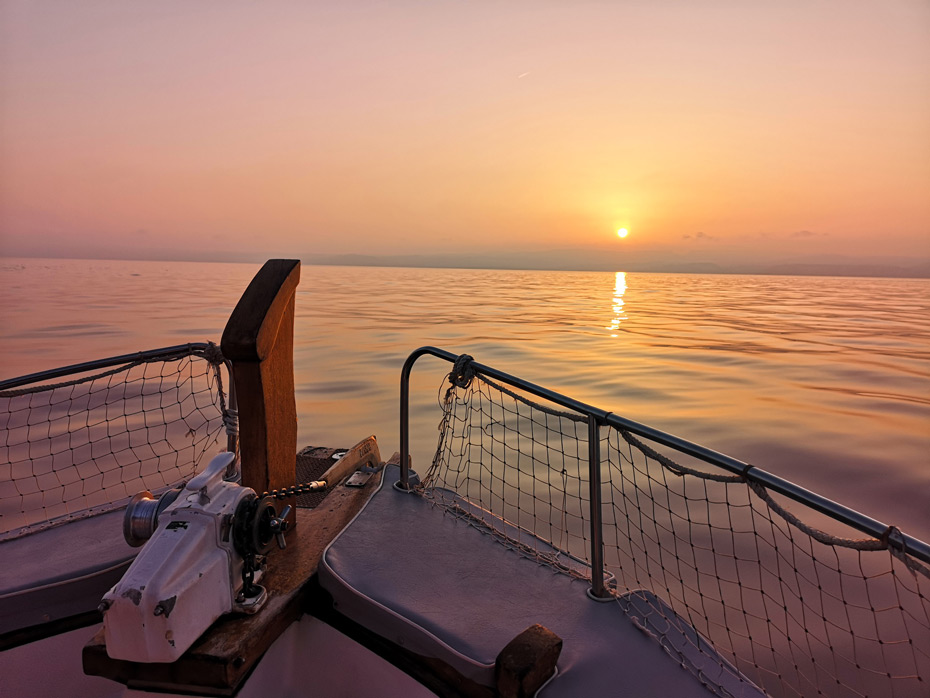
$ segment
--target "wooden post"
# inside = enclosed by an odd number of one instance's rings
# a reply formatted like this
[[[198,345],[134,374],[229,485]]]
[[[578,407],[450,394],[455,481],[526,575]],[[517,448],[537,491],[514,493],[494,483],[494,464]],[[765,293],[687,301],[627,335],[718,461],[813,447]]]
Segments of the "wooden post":
[[[550,630],[539,624],[534,624],[522,632],[509,643],[496,658],[495,668],[496,686],[499,698],[532,698],[554,673],[563,643],[561,638]]]
[[[232,364],[238,402],[242,483],[259,493],[295,484],[297,427],[293,359],[293,336],[296,288],[300,277],[300,260],[268,260],[252,280],[233,311],[223,333],[221,344],[222,353]],[[292,526],[295,519],[292,511],[290,518]]]

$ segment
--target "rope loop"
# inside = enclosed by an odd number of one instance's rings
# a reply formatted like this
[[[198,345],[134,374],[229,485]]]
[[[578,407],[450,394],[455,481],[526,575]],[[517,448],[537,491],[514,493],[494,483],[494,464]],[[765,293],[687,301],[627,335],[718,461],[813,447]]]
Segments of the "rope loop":
[[[885,531],[882,534],[880,538],[881,543],[887,548],[889,547],[889,542],[890,536],[897,533],[903,547],[903,539],[900,538],[901,531],[897,527],[893,525],[889,525]]]
[[[234,436],[239,436],[239,430],[238,411],[230,408],[223,410],[223,421],[227,435]]]
[[[472,356],[467,354],[460,354],[456,359],[454,363],[453,368],[449,375],[449,380],[452,385],[462,388],[467,388],[470,384],[475,374],[474,368],[471,365],[474,360]]]
[[[211,341],[212,342],[208,342],[207,346],[202,353],[203,358],[213,365],[217,365],[222,364],[225,360],[220,348],[218,345]]]

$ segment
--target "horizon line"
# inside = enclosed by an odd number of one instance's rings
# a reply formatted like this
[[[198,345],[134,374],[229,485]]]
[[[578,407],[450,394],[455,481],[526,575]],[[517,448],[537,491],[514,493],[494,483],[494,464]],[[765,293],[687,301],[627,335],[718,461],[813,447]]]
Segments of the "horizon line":
[[[353,253],[329,254],[314,253],[290,257],[255,257],[251,259],[199,259],[188,257],[168,256],[152,258],[142,258],[137,256],[113,257],[106,256],[32,255],[8,256],[0,253],[0,259],[9,260],[21,259],[123,262],[159,262],[201,264],[261,264],[269,258],[295,258],[310,266],[359,267],[405,269],[449,269],[503,271],[530,271],[584,273],[691,274],[698,275],[816,277],[839,278],[879,278],[930,279],[930,260],[917,261],[914,268],[872,262],[850,263],[779,263],[766,265],[738,264],[723,265],[712,262],[688,262],[664,264],[635,263],[623,268],[579,268],[568,265],[553,267],[535,265],[517,266],[488,266],[477,263],[449,264],[414,264],[392,261],[390,256],[364,255]],[[360,257],[353,264],[339,258]],[[410,255],[425,257],[430,255]]]

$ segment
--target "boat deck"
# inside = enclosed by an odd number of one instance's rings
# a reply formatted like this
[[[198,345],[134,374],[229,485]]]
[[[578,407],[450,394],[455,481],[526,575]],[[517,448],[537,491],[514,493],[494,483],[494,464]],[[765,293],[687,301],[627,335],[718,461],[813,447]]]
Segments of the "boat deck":
[[[321,586],[331,593],[338,612],[410,652],[446,663],[464,677],[484,686],[494,686],[495,661],[502,648],[532,624],[541,624],[564,640],[556,675],[538,694],[544,698],[590,695],[669,696],[709,696],[708,690],[655,640],[631,621],[617,601],[597,602],[587,596],[588,583],[569,577],[512,552],[489,536],[416,495],[398,491],[391,486],[399,477],[398,468],[388,466],[380,489],[326,551],[319,573]],[[740,684],[735,695],[762,695],[750,684]]]

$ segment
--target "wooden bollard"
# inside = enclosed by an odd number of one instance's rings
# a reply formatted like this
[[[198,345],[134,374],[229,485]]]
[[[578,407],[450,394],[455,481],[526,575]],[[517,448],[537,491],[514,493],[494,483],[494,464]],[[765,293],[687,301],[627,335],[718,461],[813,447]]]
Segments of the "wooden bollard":
[[[293,485],[296,477],[297,423],[294,385],[293,344],[296,288],[300,277],[300,260],[276,260],[268,260],[252,280],[233,311],[224,330],[221,342],[222,353],[232,364],[238,402],[242,483],[260,493]],[[292,527],[296,520],[293,510],[289,518]],[[293,504],[293,498],[288,498],[287,503]]]
[[[496,688],[500,698],[531,698],[554,673],[563,643],[560,637],[542,625],[536,624],[526,629],[513,639],[498,655],[495,666]]]

